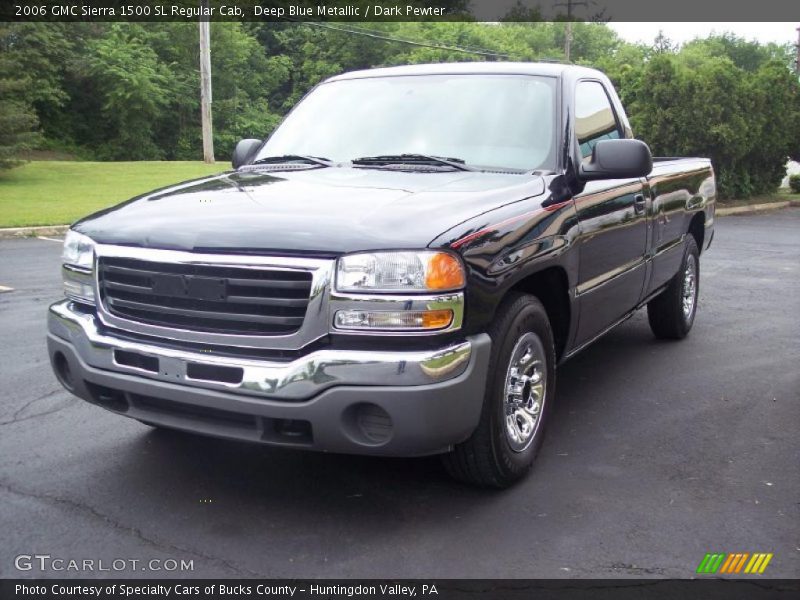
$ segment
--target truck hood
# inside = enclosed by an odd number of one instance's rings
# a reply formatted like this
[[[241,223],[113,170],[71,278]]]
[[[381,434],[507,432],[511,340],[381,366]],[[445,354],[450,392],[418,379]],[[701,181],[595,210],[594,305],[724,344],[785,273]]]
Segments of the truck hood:
[[[241,170],[172,186],[133,199],[80,220],[73,228],[100,243],[195,251],[232,251],[266,253],[336,255],[352,251],[425,247],[444,232],[471,218],[511,203],[540,195],[544,192],[543,178],[533,175],[458,171],[448,172],[402,172],[360,168],[336,167],[293,171]]]

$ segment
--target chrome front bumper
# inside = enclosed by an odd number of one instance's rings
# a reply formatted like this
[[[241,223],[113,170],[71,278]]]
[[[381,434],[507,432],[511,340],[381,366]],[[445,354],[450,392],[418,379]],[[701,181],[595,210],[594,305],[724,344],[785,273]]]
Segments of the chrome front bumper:
[[[300,401],[313,397],[334,386],[421,386],[443,382],[460,376],[466,369],[472,354],[472,341],[463,341],[436,350],[386,352],[326,349],[315,351],[289,362],[281,362],[214,355],[210,353],[179,350],[114,337],[101,332],[99,321],[93,313],[80,310],[71,300],[54,303],[49,310],[48,325],[50,334],[71,344],[82,361],[93,368],[143,377],[169,383],[287,401]],[[192,365],[213,373],[213,367],[228,367],[241,372],[241,380],[236,382],[192,377],[187,373]],[[149,370],[118,363],[116,351],[125,351],[157,360],[158,370]]]
[[[319,451],[394,456],[416,456],[445,452],[471,435],[480,418],[491,350],[491,339],[484,333],[438,350],[383,352],[340,350],[320,350],[287,362],[221,356],[132,341],[104,333],[93,313],[83,310],[68,300],[51,305],[49,313],[48,353],[55,372],[62,384],[75,395],[115,413],[158,426],[229,439]],[[242,379],[236,383],[189,377],[199,367],[209,374],[234,369]],[[140,357],[142,368],[119,363],[126,356]]]

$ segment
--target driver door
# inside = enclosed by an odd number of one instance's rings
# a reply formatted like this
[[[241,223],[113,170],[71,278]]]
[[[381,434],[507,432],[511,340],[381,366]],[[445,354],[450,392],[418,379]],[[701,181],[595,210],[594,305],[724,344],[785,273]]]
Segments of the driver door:
[[[579,238],[579,273],[576,294],[580,308],[577,341],[578,345],[588,342],[614,324],[639,303],[645,279],[645,258],[647,238],[646,203],[642,181],[638,178],[591,181],[587,183],[583,192],[574,198],[581,232]],[[582,80],[577,83],[575,95],[575,131],[582,158],[590,157],[594,146],[599,140],[624,138],[623,129],[602,83],[594,80]]]

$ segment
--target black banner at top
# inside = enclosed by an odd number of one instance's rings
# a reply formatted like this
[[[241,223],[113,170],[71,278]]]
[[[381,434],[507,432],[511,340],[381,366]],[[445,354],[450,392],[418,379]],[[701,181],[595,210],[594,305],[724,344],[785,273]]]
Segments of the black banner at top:
[[[83,21],[182,21],[204,19],[215,21],[333,21],[356,22],[394,21],[549,21],[560,20],[630,22],[736,22],[800,21],[799,3],[785,0],[732,1],[728,0],[565,0],[4,0],[0,5],[0,21],[51,21],[60,22]]]

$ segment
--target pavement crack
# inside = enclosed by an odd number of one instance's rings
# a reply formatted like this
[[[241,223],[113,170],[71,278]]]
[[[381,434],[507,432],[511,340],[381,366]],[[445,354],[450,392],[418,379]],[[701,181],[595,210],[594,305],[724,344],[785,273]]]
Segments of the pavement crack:
[[[1,426],[17,423],[31,419],[46,416],[55,413],[68,407],[74,404],[76,399],[69,396],[66,401],[46,411],[29,415],[23,416],[23,413],[31,406],[37,402],[46,399],[64,391],[61,389],[56,389],[39,396],[27,402],[12,415],[11,419],[0,421]]]
[[[101,512],[94,507],[69,498],[46,493],[23,490],[12,486],[5,482],[0,482],[0,490],[25,498],[37,500],[65,507],[81,513],[93,519],[100,521],[116,530],[132,535],[149,546],[159,550],[186,554],[221,565],[241,576],[264,578],[268,575],[242,568],[225,559],[174,544],[157,540],[146,535],[138,528],[122,523]]]

